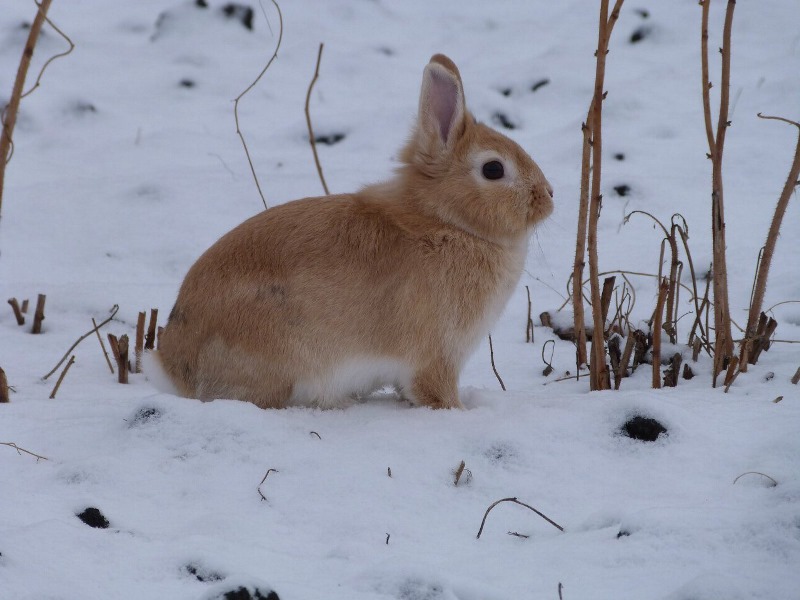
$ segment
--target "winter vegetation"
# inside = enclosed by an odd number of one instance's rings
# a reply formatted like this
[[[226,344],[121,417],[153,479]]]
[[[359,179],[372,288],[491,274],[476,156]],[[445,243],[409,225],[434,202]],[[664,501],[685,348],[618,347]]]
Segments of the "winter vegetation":
[[[713,600],[794,598],[800,586],[800,283],[798,267],[800,155],[800,6],[794,1],[567,2],[459,2],[316,0],[296,3],[207,0],[160,0],[126,3],[9,0],[0,13],[0,287],[9,301],[0,321],[0,599],[78,598],[499,600],[512,598]],[[508,286],[509,303],[485,332],[482,309],[476,351],[468,356],[470,335],[448,339],[466,354],[457,380],[410,377],[405,366],[424,359],[441,332],[422,313],[378,302],[378,280],[353,275],[356,260],[335,252],[337,195],[389,180],[414,154],[435,157],[436,140],[481,139],[484,123],[535,159],[513,165],[555,209],[535,213],[521,278]],[[296,230],[268,230],[282,257],[294,246],[308,307],[341,301],[336,315],[314,320],[309,337],[283,337],[262,356],[307,374],[297,357],[309,352],[319,364],[350,349],[347,331],[381,331],[360,363],[340,366],[335,390],[346,391],[327,411],[313,405],[313,384],[261,403],[237,386],[179,386],[187,395],[221,399],[205,402],[179,396],[153,356],[161,341],[189,355],[204,342],[174,320],[186,306],[180,284],[199,256],[236,225],[278,206],[325,248],[311,264]],[[486,280],[477,264],[453,262],[459,294],[415,264],[412,250],[378,246],[376,264],[394,276],[396,294],[445,309],[454,319]],[[225,296],[232,267],[195,272],[195,303]],[[243,300],[213,314],[218,327],[269,320],[271,313]],[[508,198],[493,196],[473,214],[499,220]],[[401,369],[371,347],[407,348]],[[236,353],[229,354],[216,381],[237,373]],[[292,211],[290,200],[320,196],[305,212]],[[462,183],[432,197],[444,203],[469,186]],[[375,372],[388,374],[375,390],[355,383],[375,380]],[[486,179],[503,178],[503,170],[486,163]],[[269,331],[286,332],[294,325],[276,321]],[[378,305],[383,316],[379,327],[368,315]],[[475,123],[462,111],[460,84]]]

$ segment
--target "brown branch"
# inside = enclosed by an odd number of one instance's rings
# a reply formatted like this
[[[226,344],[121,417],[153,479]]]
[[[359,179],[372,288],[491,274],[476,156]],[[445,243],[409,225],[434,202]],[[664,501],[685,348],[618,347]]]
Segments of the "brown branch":
[[[31,333],[36,334],[40,334],[42,327],[42,322],[45,318],[44,311],[46,299],[46,295],[42,294],[38,294],[37,303],[34,315],[34,319],[32,328]]]
[[[791,383],[797,385],[800,381],[800,368],[799,366],[797,370],[791,379]]]
[[[780,117],[766,116],[758,112],[758,118],[781,121],[796,126],[798,130],[798,139],[792,164],[787,178],[776,206],[760,262],[757,267],[757,272],[752,295],[745,332],[745,339],[741,347],[742,357],[746,349],[752,342],[758,318],[762,308],[768,280],[770,268],[781,226],[792,192],[797,185],[797,181],[800,176],[800,123]]]
[[[309,135],[309,139],[317,171],[326,196],[331,194],[326,183],[318,156],[315,137],[313,131],[309,108],[311,95],[313,87],[317,80],[319,75],[319,70],[324,44],[320,42],[318,53],[314,75],[308,87],[305,105],[305,116]]]
[[[498,380],[503,391],[507,391],[503,381],[495,365],[493,348],[491,335],[489,333],[488,340],[489,338],[490,359],[492,368],[497,379]]]
[[[279,37],[273,54],[263,69],[251,84],[241,93],[234,99],[234,115],[236,127],[236,131],[242,143],[254,181],[265,208],[267,208],[267,204],[258,179],[249,151],[239,124],[238,107],[239,102],[245,94],[246,94],[257,84],[276,58],[281,44],[283,32],[283,23],[281,10],[276,0],[271,0],[277,10],[279,18]]]
[[[702,81],[702,96],[705,127],[709,149],[710,157],[715,154],[715,141],[712,124],[710,102],[710,93],[711,83],[709,77],[708,50],[708,26],[710,6],[711,0],[705,0],[700,3],[702,7],[701,28],[701,57],[702,65],[701,69]]]
[[[76,356],[72,355],[66,365],[56,382],[56,383],[48,399],[55,399],[57,393],[59,389],[62,382],[66,376],[67,372],[75,361],[75,357]]]
[[[504,498],[493,503],[487,508],[481,523],[476,539],[479,539],[482,533],[487,518],[491,510],[500,503],[507,502],[511,502],[527,508],[535,513],[559,530],[563,532],[564,528],[533,507],[520,501],[515,497],[510,497],[508,498]]]
[[[261,481],[257,487],[257,490],[263,502],[267,500],[266,496],[262,493],[261,488],[268,476],[272,472],[278,472],[278,470],[270,467],[267,471]]]
[[[71,46],[65,51],[51,56],[42,66],[34,84],[28,91],[22,94],[21,98],[24,98],[33,93],[40,85],[41,80],[46,70],[53,61],[65,57],[74,51],[75,46],[71,39],[45,15],[45,21]],[[37,6],[41,6],[39,2],[35,0]]]
[[[573,315],[577,349],[577,356],[576,360],[578,370],[583,365],[588,363],[583,300],[582,293],[576,291],[582,291],[583,273],[585,265],[585,256],[587,231],[590,172],[591,134],[590,127],[592,107],[590,107],[586,122],[582,124],[583,143],[582,150],[580,193],[575,256],[572,277],[572,293],[568,296],[572,298],[573,308]]]
[[[664,305],[669,289],[669,282],[664,278],[659,288],[658,297],[652,327],[653,344],[652,347],[652,389],[661,389],[661,373],[660,369],[661,341],[661,333],[662,329],[661,325]]]
[[[43,0],[37,8],[37,13],[31,26],[18,68],[12,92],[8,103],[3,112],[0,122],[2,129],[0,133],[0,212],[2,208],[3,193],[6,167],[10,158],[14,131],[24,84],[37,41],[52,0]]]
[[[144,349],[144,340],[145,330],[146,312],[138,312],[134,351],[135,360],[134,367],[134,373],[141,373],[142,356]]]
[[[529,286],[526,285],[527,301],[527,311],[526,334],[526,343],[534,343],[534,324],[532,318],[532,303],[531,299]]]
[[[16,319],[18,325],[21,326],[25,324],[25,319],[23,315],[18,302],[16,298],[11,298],[7,301],[11,306]]]
[[[0,367],[0,403],[10,403],[9,392],[9,388],[6,375],[4,370]]]
[[[113,375],[114,371],[113,366],[109,357],[103,341],[101,335],[100,337],[98,326],[94,318],[92,318],[92,322],[94,327],[94,331],[96,334],[105,358],[111,372]]]
[[[454,486],[458,486],[459,481],[465,469],[465,461],[462,460],[457,468],[454,473]]]
[[[158,309],[154,308],[151,308],[150,313],[150,319],[148,325],[147,333],[145,339],[144,350],[154,350],[155,348],[158,313]]]
[[[112,320],[119,310],[119,306],[115,304],[112,308],[110,316],[98,325],[94,327],[89,331],[77,339],[51,371],[42,377],[43,381],[47,380],[59,367],[68,357],[78,345],[81,342],[104,326]]]
[[[117,351],[115,354],[118,358],[118,380],[120,384],[128,384],[128,367],[129,345],[129,340],[128,335],[123,335],[116,340]]]
[[[16,450],[19,455],[21,455],[24,453],[34,457],[37,459],[37,463],[40,460],[49,460],[48,458],[37,454],[20,447],[16,443],[12,442],[0,442],[0,445],[8,446]]]

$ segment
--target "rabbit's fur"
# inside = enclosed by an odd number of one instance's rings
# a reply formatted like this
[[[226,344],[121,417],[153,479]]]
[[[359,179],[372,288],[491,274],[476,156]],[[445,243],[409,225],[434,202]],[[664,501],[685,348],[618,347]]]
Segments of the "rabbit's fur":
[[[435,54],[424,70],[417,125],[401,156],[402,165],[393,180],[364,188],[357,193],[302,199],[271,208],[242,223],[209,248],[189,270],[160,340],[159,361],[183,395],[202,399],[235,398],[252,402],[261,407],[283,407],[291,405],[339,406],[351,396],[392,384],[413,403],[438,408],[461,407],[457,391],[458,371],[504,307],[522,272],[530,228],[552,212],[552,188],[531,158],[514,142],[475,120],[466,110],[459,70],[449,58]],[[488,162],[501,162],[504,176],[490,180],[484,175]]]

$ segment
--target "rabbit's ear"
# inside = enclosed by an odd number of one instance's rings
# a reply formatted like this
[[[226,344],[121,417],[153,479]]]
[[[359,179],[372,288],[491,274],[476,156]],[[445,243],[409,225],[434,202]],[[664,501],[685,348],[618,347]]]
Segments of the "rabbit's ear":
[[[431,59],[424,72],[420,98],[417,130],[419,149],[424,150],[427,154],[435,156],[452,149],[456,140],[464,133],[466,122],[466,113],[463,89],[459,72],[455,64],[447,57],[441,54],[436,54]]]

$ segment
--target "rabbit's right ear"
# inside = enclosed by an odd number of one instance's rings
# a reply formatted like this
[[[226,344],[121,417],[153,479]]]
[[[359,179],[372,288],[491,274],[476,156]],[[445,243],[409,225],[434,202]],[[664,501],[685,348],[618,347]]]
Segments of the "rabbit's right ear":
[[[420,97],[416,139],[417,150],[430,158],[439,158],[453,150],[456,141],[465,131],[467,119],[463,89],[460,75],[457,67],[449,58],[441,54],[436,54],[431,59],[424,71]]]

